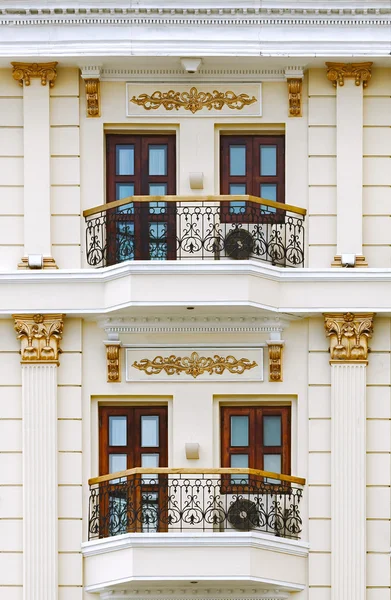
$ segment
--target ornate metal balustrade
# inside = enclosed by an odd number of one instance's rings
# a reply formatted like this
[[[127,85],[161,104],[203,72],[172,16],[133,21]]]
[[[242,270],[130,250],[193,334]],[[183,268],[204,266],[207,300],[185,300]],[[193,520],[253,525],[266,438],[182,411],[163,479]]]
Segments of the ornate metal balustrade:
[[[96,478],[90,480],[89,519],[89,540],[126,533],[207,532],[259,531],[280,537],[298,539],[302,529],[302,521],[299,508],[302,499],[304,479],[250,469],[235,469],[193,470],[161,468],[151,469],[139,468]]]
[[[88,265],[95,267],[103,267],[129,260],[162,260],[207,259],[211,260],[256,259],[284,267],[304,267],[304,247],[305,235],[304,222],[306,210],[252,196],[213,196],[199,197],[167,196],[133,196],[88,210],[83,213],[86,221],[86,254]]]

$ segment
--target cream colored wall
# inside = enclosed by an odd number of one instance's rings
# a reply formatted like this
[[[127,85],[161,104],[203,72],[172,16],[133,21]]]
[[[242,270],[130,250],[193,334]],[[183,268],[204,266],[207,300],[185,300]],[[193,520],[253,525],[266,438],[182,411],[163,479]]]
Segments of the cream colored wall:
[[[59,527],[58,531],[59,569],[59,600],[79,600],[82,596],[82,560],[80,552],[80,546],[83,539],[82,524],[82,487],[84,480],[82,465],[83,432],[82,427],[82,361],[83,339],[83,323],[81,319],[66,319],[64,326],[64,335],[61,345],[63,352],[60,357],[60,366],[58,372],[58,505]]]
[[[336,189],[336,96],[335,89],[327,78],[325,69],[311,69],[308,74],[309,83],[308,92],[309,115],[308,120],[308,191],[309,195],[308,214],[308,267],[329,268],[336,252],[336,204],[337,200]]]
[[[79,268],[81,264],[81,225],[80,202],[80,155],[79,132],[79,68],[59,69],[55,85],[50,91],[51,175],[51,226],[52,254],[59,268]],[[89,160],[87,155],[84,160]]]
[[[299,119],[288,118],[288,91],[286,82],[263,82],[262,87],[262,117],[214,118],[210,116],[183,117],[170,113],[163,118],[156,118],[149,112],[146,118],[137,117],[127,118],[125,114],[126,84],[119,82],[101,82],[101,118],[86,118],[85,93],[81,92],[80,125],[81,155],[81,201],[83,210],[106,202],[105,181],[105,131],[124,133],[131,131],[137,133],[170,131],[177,134],[177,193],[185,195],[220,194],[219,136],[224,132],[251,133],[286,132],[286,203],[307,208],[308,200],[307,171],[307,114],[306,81],[304,81],[303,92],[303,117]],[[204,172],[204,189],[200,191],[189,189],[189,172]]]
[[[367,371],[367,589],[367,600],[388,600],[391,590],[389,557],[390,539],[390,460],[391,456],[390,419],[391,398],[390,393],[390,351],[391,345],[390,318],[379,318],[374,321],[374,335],[370,343],[371,351]],[[331,416],[330,403],[331,397],[328,341],[324,334],[324,323],[322,318],[311,318],[309,326],[309,368],[308,393],[309,415],[309,467],[308,482],[309,510],[309,541],[310,545],[309,572],[310,600],[328,600],[331,596],[330,552],[331,548],[331,496]]]
[[[7,69],[0,69],[0,270],[7,270],[15,268],[23,255],[23,155],[23,90],[13,78],[11,68]]]
[[[284,357],[284,383],[272,383],[268,382],[268,367],[267,354],[265,350],[265,378],[263,382],[220,382],[215,380],[210,382],[140,382],[126,382],[123,366],[121,383],[107,383],[105,348],[103,342],[106,334],[94,324],[85,322],[83,346],[83,480],[84,539],[87,540],[88,494],[87,478],[99,475],[98,454],[98,404],[102,402],[113,404],[123,402],[136,403],[151,403],[162,402],[169,405],[169,467],[220,467],[219,406],[223,403],[267,403],[280,402],[292,404],[292,473],[301,477],[307,477],[307,362],[307,320],[292,323],[284,333],[287,350]],[[123,336],[123,343],[142,344],[159,343],[172,344],[206,344],[236,343],[257,344],[267,339],[267,335],[168,334],[151,336],[133,335]],[[184,448],[186,442],[198,442],[200,446],[200,460],[186,460]],[[302,512],[304,519],[303,540],[308,536],[306,521],[308,496],[305,492]],[[298,374],[297,361],[304,366]]]
[[[58,526],[59,552],[59,600],[79,600],[82,595],[82,564],[80,550],[82,539],[82,431],[81,374],[82,325],[81,319],[67,319],[65,323],[58,377]],[[22,391],[21,384],[20,343],[15,336],[13,320],[0,320],[0,599],[21,600],[23,579],[23,551],[22,528],[23,523],[22,468]]]
[[[13,330],[13,320],[0,320],[0,598],[6,598],[10,600],[22,600],[23,567],[22,558],[23,545],[22,534],[23,503],[22,488],[22,397],[20,356],[18,352],[20,347]]]
[[[371,82],[364,91],[364,117],[363,162],[363,250],[370,267],[391,267],[391,261],[391,160],[391,71],[387,69],[373,69]]]

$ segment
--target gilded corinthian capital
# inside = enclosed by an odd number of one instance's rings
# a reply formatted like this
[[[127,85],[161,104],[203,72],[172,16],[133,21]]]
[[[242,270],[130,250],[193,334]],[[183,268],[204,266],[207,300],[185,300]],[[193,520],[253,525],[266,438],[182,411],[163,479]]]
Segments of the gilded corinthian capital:
[[[372,62],[358,63],[342,63],[326,62],[327,72],[327,78],[333,83],[334,87],[341,86],[343,86],[345,78],[354,78],[356,86],[360,86],[362,82],[364,88],[366,88],[371,77],[371,72]]]
[[[33,315],[13,315],[15,322],[14,328],[17,334],[17,339],[21,340],[21,351],[22,363],[28,364],[35,363],[40,363],[45,364],[50,363],[54,363],[58,364],[59,353],[61,353],[59,343],[62,338],[63,328],[63,320],[66,315],[60,314],[50,314],[46,315],[38,314]]]
[[[367,361],[368,355],[368,340],[373,334],[373,313],[355,314],[349,313],[325,314],[325,326],[326,336],[330,337],[330,348],[331,362],[342,362]]]
[[[12,62],[13,70],[12,75],[15,80],[23,87],[23,83],[27,86],[29,86],[31,82],[31,78],[40,78],[44,87],[49,80],[49,86],[53,88],[57,74],[56,67],[58,63],[57,62],[43,63],[32,63]]]

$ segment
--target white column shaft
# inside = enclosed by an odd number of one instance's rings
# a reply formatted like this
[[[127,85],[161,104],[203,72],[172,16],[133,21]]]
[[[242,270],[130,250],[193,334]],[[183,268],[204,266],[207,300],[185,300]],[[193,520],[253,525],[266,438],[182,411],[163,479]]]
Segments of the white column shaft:
[[[57,537],[57,364],[22,364],[23,415],[23,547],[24,551],[23,562],[23,600],[55,600],[57,596],[57,554],[58,550]]]
[[[332,548],[331,563],[332,585],[332,600],[365,600],[366,596],[366,501],[366,472],[365,465],[366,453],[365,430],[366,364],[341,363],[331,365],[331,408],[332,412],[331,455],[331,486]]]
[[[362,196],[363,174],[363,89],[362,85],[356,87],[354,79],[345,78],[344,86],[337,87],[337,207],[337,256],[346,253],[362,255]]]
[[[31,78],[30,85],[24,85],[23,109],[24,113],[24,254],[41,254],[46,257],[51,257],[50,219],[51,221],[50,194],[50,112],[49,108],[50,88],[48,84],[43,87],[40,78]]]

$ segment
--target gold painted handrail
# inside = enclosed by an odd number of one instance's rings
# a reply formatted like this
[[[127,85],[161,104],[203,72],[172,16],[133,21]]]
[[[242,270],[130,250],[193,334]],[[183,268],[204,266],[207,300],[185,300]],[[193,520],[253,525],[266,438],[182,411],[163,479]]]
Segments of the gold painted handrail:
[[[154,474],[159,475],[223,475],[236,474],[251,475],[284,481],[301,485],[305,485],[306,479],[302,478],[271,472],[248,468],[194,468],[190,469],[186,468],[134,468],[90,479],[87,484],[92,485],[133,475]]]
[[[218,195],[196,196],[177,196],[168,195],[164,196],[131,196],[112,202],[108,203],[83,211],[83,216],[86,217],[125,205],[134,202],[188,202],[193,203],[208,202],[239,201],[247,201],[285,211],[286,212],[292,212],[304,216],[306,215],[306,209],[282,203],[277,202],[250,195]]]

